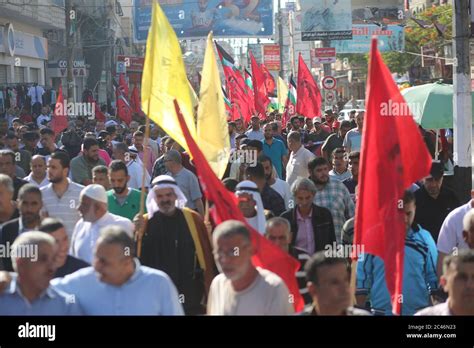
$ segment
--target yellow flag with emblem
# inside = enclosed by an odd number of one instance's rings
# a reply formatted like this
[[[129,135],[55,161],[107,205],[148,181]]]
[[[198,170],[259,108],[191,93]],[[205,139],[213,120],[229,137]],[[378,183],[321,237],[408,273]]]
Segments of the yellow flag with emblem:
[[[203,66],[198,112],[197,129],[197,143],[217,177],[221,179],[225,172],[228,162],[230,154],[230,144],[224,98],[221,86],[220,77],[214,50],[212,31],[208,36],[205,56]]]
[[[184,148],[187,149],[187,145],[177,118],[173,101],[177,100],[184,118],[192,136],[196,137],[196,130],[191,96],[180,44],[174,31],[157,0],[153,0],[151,26],[148,34],[141,92],[142,108],[149,118],[161,127],[164,131]]]
[[[279,112],[283,112],[286,104],[286,102],[288,95],[288,90],[287,83],[280,77],[278,77],[277,92],[278,90],[278,98]]]

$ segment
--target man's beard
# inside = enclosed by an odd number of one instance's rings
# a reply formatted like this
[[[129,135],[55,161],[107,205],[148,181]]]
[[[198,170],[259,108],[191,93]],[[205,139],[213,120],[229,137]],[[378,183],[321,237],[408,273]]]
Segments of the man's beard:
[[[268,174],[267,175],[266,173],[265,178],[267,182],[271,180],[272,178],[272,173]]]
[[[114,192],[118,194],[122,194],[127,188],[127,186],[123,186],[125,187],[113,187]]]
[[[314,177],[312,178],[314,183],[318,185],[324,185],[328,183],[329,181],[329,177],[327,177],[326,176],[325,181],[321,181],[319,180]]]
[[[62,181],[63,179],[62,175],[61,177],[57,177],[49,178],[48,176],[48,180],[52,183],[58,183]]]

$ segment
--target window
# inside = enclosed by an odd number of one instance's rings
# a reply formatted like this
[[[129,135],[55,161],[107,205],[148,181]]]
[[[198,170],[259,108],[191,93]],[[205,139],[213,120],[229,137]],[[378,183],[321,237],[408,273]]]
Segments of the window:
[[[20,67],[16,66],[14,69],[15,83],[24,83],[25,81],[25,69],[24,67]]]

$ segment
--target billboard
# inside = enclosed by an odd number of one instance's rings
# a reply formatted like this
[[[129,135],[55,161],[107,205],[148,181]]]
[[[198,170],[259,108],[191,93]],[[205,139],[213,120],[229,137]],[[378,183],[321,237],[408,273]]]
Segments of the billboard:
[[[300,4],[302,16],[302,41],[329,40],[340,40],[351,39],[352,35],[352,27],[351,0],[340,0],[336,1],[332,0],[300,0]]]
[[[158,0],[171,25],[180,39],[189,38],[205,38],[212,29],[215,37],[269,37],[273,35],[273,1],[263,0],[197,0],[193,1],[185,0]],[[134,42],[142,43],[146,41],[151,21],[151,5],[153,0],[134,0],[133,9]]]
[[[382,28],[374,24],[372,25],[353,25],[353,40],[332,41],[330,46],[335,48],[338,53],[366,53],[370,52],[371,38],[374,34],[378,37],[379,41],[378,47],[381,52],[396,51],[404,51],[405,41],[404,28],[398,25],[389,25],[385,28]]]
[[[405,0],[352,0],[352,24],[371,24],[380,23],[385,25],[396,24],[401,24],[405,19]]]

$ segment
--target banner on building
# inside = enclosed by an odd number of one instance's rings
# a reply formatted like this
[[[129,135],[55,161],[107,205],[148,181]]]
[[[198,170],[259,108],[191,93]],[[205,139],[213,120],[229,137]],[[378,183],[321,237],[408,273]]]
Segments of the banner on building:
[[[269,37],[273,35],[273,1],[261,0],[246,1],[242,0],[197,0],[193,1],[181,0],[160,0],[159,2],[169,21],[179,38],[205,38],[212,29],[215,37]],[[140,43],[146,42],[151,19],[151,0],[134,0],[133,9],[134,41]]]
[[[330,46],[335,48],[338,53],[368,53],[370,50],[372,36],[376,35],[379,39],[378,46],[379,51],[383,52],[396,51],[404,51],[405,41],[404,28],[397,25],[388,25],[386,29],[384,30],[380,27],[376,25],[353,25],[353,36],[352,40],[332,41]]]
[[[272,44],[270,45],[264,45],[263,48],[263,57],[265,66],[271,71],[280,71],[280,47],[281,46]]]
[[[351,0],[339,0],[336,2],[333,0],[300,0],[300,4],[302,16],[302,41],[329,40],[344,40],[352,38],[352,29]]]

